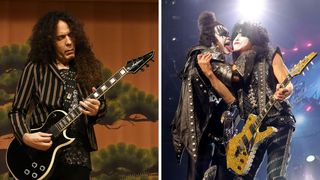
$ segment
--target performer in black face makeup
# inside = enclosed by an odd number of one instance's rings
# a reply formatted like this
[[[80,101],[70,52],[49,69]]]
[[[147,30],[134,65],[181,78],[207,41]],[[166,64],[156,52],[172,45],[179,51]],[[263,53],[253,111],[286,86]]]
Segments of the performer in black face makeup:
[[[222,113],[227,109],[236,114],[237,108],[234,108],[235,100],[234,96],[228,88],[231,86],[232,76],[231,66],[225,62],[225,55],[230,53],[230,39],[228,31],[222,24],[217,21],[213,12],[203,12],[199,17],[198,23],[200,32],[199,45],[190,49],[185,66],[181,74],[182,84],[179,103],[171,126],[173,142],[178,162],[180,162],[183,151],[186,150],[189,158],[188,165],[188,180],[203,179],[232,179],[233,175],[227,170],[225,162],[224,131],[223,125],[220,120]]]

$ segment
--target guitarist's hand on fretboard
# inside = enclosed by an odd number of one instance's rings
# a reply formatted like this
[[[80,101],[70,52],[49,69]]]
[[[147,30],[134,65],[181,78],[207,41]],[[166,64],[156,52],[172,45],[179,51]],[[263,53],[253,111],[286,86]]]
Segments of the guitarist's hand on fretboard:
[[[287,78],[289,74],[290,73],[285,65],[281,55],[278,53],[277,52],[273,59],[272,66],[275,77],[276,78],[278,82],[284,82]],[[282,84],[277,84],[276,88],[276,92],[274,94],[274,99],[278,101],[282,101],[289,97],[289,95],[291,95],[293,88],[293,86],[289,79],[286,85],[281,83]]]
[[[289,97],[292,92],[290,85],[289,85],[286,87],[285,88],[281,87],[281,84],[277,84],[276,88],[276,92],[274,94],[274,98],[278,101],[282,101],[286,99],[288,97]]]
[[[81,107],[82,107],[80,111],[84,114],[90,116],[96,116],[98,112],[100,105],[100,101],[96,99],[87,98],[86,100],[82,101],[80,101],[80,103]]]
[[[47,150],[52,146],[52,142],[51,138],[52,134],[40,132],[35,132],[37,133],[25,133],[23,136],[23,141],[26,145],[38,150],[46,151]]]
[[[87,98],[86,100],[82,101],[80,101],[81,108],[82,107],[80,111],[84,114],[90,116],[96,116],[100,107],[100,103],[101,104],[99,100],[95,99]],[[93,92],[96,92],[96,88],[94,86],[92,89]]]

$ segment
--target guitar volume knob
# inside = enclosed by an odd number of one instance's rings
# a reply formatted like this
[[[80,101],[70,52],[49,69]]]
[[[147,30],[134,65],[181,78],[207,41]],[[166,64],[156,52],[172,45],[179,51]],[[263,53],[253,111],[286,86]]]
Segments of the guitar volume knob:
[[[30,170],[29,169],[25,169],[24,172],[25,175],[29,175],[30,174]]]
[[[33,179],[37,178],[38,174],[36,173],[32,173],[32,178],[35,178]]]
[[[33,168],[36,168],[37,167],[37,163],[35,162],[34,162],[31,164]]]
[[[46,170],[45,169],[45,166],[42,165],[38,168],[42,171]]]

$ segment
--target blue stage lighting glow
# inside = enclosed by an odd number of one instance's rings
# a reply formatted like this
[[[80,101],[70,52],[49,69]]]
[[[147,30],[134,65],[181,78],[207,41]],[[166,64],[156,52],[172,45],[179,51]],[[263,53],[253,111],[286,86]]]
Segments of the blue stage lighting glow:
[[[303,124],[305,120],[305,118],[303,114],[297,114],[296,117],[296,124],[299,125]]]

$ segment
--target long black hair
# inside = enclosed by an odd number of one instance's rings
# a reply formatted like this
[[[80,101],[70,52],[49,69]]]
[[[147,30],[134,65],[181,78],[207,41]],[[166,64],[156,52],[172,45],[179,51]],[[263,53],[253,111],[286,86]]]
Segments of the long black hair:
[[[233,42],[236,37],[241,31],[241,35],[247,37],[251,43],[252,47],[251,49],[246,51],[240,56],[240,52],[238,51],[232,53],[233,59],[238,65],[238,69],[242,74],[244,81],[249,77],[256,61],[257,60],[263,59],[263,57],[267,57],[269,53],[269,42],[270,42],[267,30],[260,23],[248,22],[240,22],[242,23],[237,23],[233,28],[231,38]],[[245,69],[240,68],[245,66]]]
[[[28,62],[30,61],[36,63],[45,65],[52,64],[56,62],[57,56],[55,49],[56,31],[59,20],[61,20],[67,23],[70,29],[75,45],[75,57],[74,62],[76,67],[77,73],[76,78],[80,85],[88,90],[92,87],[97,86],[102,81],[101,72],[101,64],[96,58],[92,51],[88,40],[83,29],[83,25],[74,18],[73,16],[66,12],[62,11],[52,11],[40,18],[33,28],[32,35],[30,41],[30,45],[31,49],[28,55]]]
[[[238,23],[233,27],[231,39],[234,40],[239,32],[241,32],[242,36],[243,36],[247,37],[252,45],[252,49],[258,54],[264,54],[268,52],[269,46],[269,42],[270,42],[267,30],[261,24],[252,22],[240,22],[242,23]],[[240,55],[239,52],[233,52],[234,59],[235,59]]]

